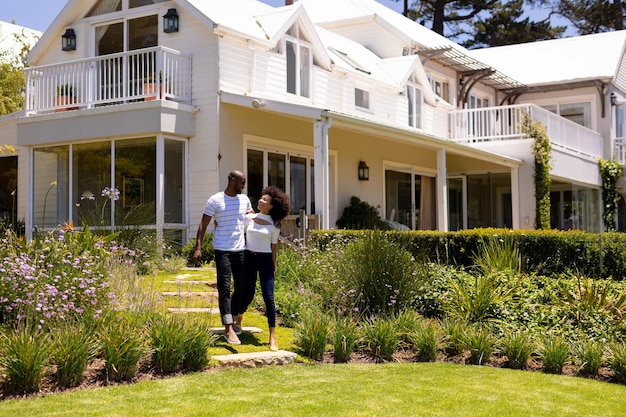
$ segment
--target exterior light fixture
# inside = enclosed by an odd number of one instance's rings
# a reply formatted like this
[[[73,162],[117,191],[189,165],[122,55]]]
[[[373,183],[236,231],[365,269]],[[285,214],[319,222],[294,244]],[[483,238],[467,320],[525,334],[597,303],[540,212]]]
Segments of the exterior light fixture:
[[[617,104],[617,96],[612,92],[610,96],[610,102],[612,106],[616,106]]]
[[[257,109],[260,108],[265,107],[266,102],[264,100],[254,99],[252,101],[252,106]]]
[[[359,163],[358,170],[358,179],[361,181],[368,181],[369,179],[369,168],[364,161],[360,161]]]
[[[179,32],[179,16],[175,8],[170,8],[167,12],[163,17],[163,27],[164,27],[163,31],[166,33]]]
[[[62,50],[65,51],[71,51],[76,50],[76,35],[74,30],[70,28],[68,28],[62,36]]]

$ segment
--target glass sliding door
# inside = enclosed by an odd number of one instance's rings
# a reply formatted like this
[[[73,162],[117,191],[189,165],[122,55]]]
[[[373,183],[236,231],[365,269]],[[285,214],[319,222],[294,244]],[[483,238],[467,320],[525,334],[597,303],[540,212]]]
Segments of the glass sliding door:
[[[434,230],[436,226],[435,178],[418,175],[411,172],[387,169],[385,173],[385,210],[384,217],[399,229],[419,230]]]
[[[452,177],[447,179],[448,197],[448,231],[457,231],[467,229],[467,210],[465,194],[466,186],[465,177]]]

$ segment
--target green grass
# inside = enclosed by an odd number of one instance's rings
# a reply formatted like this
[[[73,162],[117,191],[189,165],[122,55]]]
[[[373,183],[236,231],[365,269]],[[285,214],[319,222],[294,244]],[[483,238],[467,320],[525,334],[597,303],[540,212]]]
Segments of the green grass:
[[[512,416],[626,416],[626,387],[587,379],[497,368],[435,363],[420,363],[402,364],[394,363],[381,365],[366,364],[328,365],[296,365],[251,369],[233,369],[191,374],[180,377],[59,394],[25,400],[10,400],[0,403],[0,416],[31,416],[176,416],[343,416]]]

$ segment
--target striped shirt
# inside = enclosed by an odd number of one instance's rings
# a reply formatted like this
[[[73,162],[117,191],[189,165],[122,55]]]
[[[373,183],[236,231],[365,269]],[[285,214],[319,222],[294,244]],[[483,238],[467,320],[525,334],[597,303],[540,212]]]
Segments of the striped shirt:
[[[227,195],[222,191],[211,196],[207,202],[205,207],[204,214],[211,216],[217,224],[213,238],[213,247],[215,250],[230,251],[241,251],[245,248],[244,225],[244,220],[246,213],[253,210],[249,199],[246,195],[240,194],[233,197]]]

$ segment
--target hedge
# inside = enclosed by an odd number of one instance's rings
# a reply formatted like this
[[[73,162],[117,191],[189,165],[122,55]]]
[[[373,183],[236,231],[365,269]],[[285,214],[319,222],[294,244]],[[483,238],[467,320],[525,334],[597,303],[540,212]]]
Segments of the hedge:
[[[418,261],[435,262],[448,265],[469,268],[474,265],[474,257],[480,250],[481,246],[492,240],[513,239],[520,251],[522,258],[522,264],[525,272],[550,275],[568,272],[575,272],[591,278],[611,278],[619,281],[626,277],[626,233],[608,232],[597,234],[575,231],[539,230],[517,230],[486,228],[451,232],[423,231],[384,231],[388,238],[400,243],[408,249]],[[312,232],[310,242],[321,249],[334,240],[350,241],[367,232],[360,230],[320,230]]]

